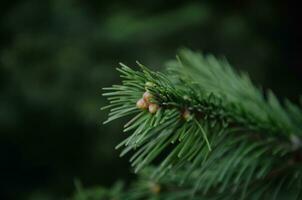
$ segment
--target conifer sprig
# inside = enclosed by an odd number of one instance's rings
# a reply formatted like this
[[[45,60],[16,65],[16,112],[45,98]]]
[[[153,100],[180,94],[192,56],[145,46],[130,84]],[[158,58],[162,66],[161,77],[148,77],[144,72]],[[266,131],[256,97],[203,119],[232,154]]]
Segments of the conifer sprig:
[[[272,189],[278,195],[279,191],[290,184],[290,190],[299,191],[302,179],[301,168],[301,143],[302,113],[301,109],[288,101],[284,109],[271,91],[265,93],[254,86],[246,74],[237,74],[224,59],[217,59],[212,56],[206,56],[183,49],[176,61],[168,62],[167,73],[154,72],[139,63],[141,70],[136,71],[122,64],[117,70],[121,73],[122,85],[115,85],[109,88],[104,88],[110,104],[103,108],[110,108],[109,118],[105,123],[129,115],[135,115],[124,127],[125,132],[132,131],[131,135],[116,147],[124,147],[121,156],[133,150],[135,151],[130,160],[136,172],[148,165],[158,157],[163,158],[152,174],[156,180],[174,174],[183,173],[180,182],[184,183],[188,180],[194,180],[194,192],[202,191],[204,195],[208,195],[210,190],[216,190],[222,193],[232,190],[232,194],[244,198],[249,194],[262,196]],[[261,184],[261,180],[269,183],[267,187],[257,189]]]

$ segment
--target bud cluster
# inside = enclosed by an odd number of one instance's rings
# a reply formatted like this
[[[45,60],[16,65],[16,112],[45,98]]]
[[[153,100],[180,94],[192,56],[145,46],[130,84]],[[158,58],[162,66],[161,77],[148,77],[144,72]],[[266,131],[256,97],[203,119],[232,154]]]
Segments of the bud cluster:
[[[148,109],[148,111],[152,114],[156,113],[159,108],[159,107],[156,103],[152,103],[151,101],[153,97],[153,95],[148,91],[147,91],[143,94],[142,98],[137,101],[136,105],[138,108],[143,110]]]

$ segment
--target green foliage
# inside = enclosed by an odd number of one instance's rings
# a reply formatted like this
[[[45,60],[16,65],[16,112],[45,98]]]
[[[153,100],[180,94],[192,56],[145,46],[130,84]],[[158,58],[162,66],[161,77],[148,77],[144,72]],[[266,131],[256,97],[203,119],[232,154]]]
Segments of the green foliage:
[[[17,0],[1,1],[0,14],[0,104],[1,164],[2,168],[0,194],[0,199],[24,199],[28,200],[59,199],[70,194],[74,189],[71,183],[76,176],[87,186],[100,184],[107,187],[117,179],[130,180],[127,158],[119,159],[113,147],[125,135],[119,134],[121,121],[117,121],[107,126],[100,126],[100,122],[106,118],[106,112],[99,112],[98,106],[105,104],[105,98],[99,98],[99,88],[118,81],[113,66],[118,60],[129,63],[136,59],[141,60],[153,67],[160,66],[166,58],[172,57],[177,47],[184,46],[209,52],[223,53],[236,66],[242,67],[252,75],[253,79],[259,82],[265,87],[270,87],[278,94],[294,99],[297,93],[302,90],[299,74],[299,60],[294,52],[298,43],[292,34],[297,33],[296,27],[300,25],[299,19],[287,14],[290,6],[284,6],[284,2],[255,0],[237,3],[210,1],[150,1],[133,0],[129,1],[108,1],[48,0],[44,1],[32,0],[21,1]],[[294,110],[291,115],[297,125],[301,124],[301,113]],[[115,171],[114,175],[107,171]]]
[[[76,192],[72,198],[74,200],[106,200],[121,199],[121,196],[123,187],[124,187],[122,182],[117,182],[112,188],[108,189],[101,187],[95,187],[87,189],[84,189],[81,182],[77,180],[75,181],[76,191]]]
[[[264,92],[254,86],[246,74],[239,74],[234,71],[225,59],[217,59],[211,55],[206,56],[186,50],[182,50],[176,60],[167,63],[167,73],[153,72],[138,62],[141,70],[136,71],[122,64],[117,70],[121,73],[122,85],[114,85],[109,88],[103,88],[109,92],[103,93],[111,103],[103,109],[110,109],[109,117],[105,124],[115,119],[131,115],[136,115],[124,127],[124,132],[132,132],[129,137],[119,144],[117,148],[124,147],[121,156],[131,151],[135,151],[130,160],[136,172],[153,163],[159,163],[152,173],[151,180],[160,181],[168,177],[176,177],[176,181],[184,187],[189,184],[190,196],[206,197],[208,199],[275,199],[284,196],[294,199],[300,199],[302,187],[301,160],[301,138],[302,110],[287,100],[284,108],[271,91]],[[148,106],[157,104],[158,108],[154,114],[145,105],[141,106],[138,101],[142,98]],[[145,91],[151,98],[145,99]],[[175,195],[172,191],[171,198]]]

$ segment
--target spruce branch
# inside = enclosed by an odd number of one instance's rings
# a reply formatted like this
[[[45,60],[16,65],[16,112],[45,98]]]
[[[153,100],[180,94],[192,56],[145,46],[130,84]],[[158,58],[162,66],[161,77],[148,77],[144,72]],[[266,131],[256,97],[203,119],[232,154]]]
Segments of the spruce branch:
[[[193,193],[197,194],[201,191],[205,196],[209,196],[213,190],[223,194],[228,191],[232,191],[232,195],[243,199],[247,196],[264,196],[270,191],[274,191],[275,197],[288,186],[295,191],[301,190],[301,144],[302,112],[300,108],[286,99],[284,108],[271,91],[265,92],[254,86],[247,75],[236,73],[225,59],[216,59],[213,55],[206,56],[186,50],[182,50],[176,60],[167,63],[167,73],[155,72],[137,62],[140,70],[136,71],[123,64],[117,70],[121,73],[122,85],[114,85],[109,88],[103,88],[109,92],[102,94],[109,99],[109,105],[103,109],[110,109],[109,117],[105,124],[116,119],[130,115],[135,115],[124,127],[124,132],[132,132],[129,137],[119,144],[117,148],[125,147],[120,154],[123,155],[131,151],[135,151],[130,160],[136,172],[149,165],[157,158],[162,158],[161,162],[152,172],[154,180],[160,180],[172,174],[183,174],[178,181],[184,184],[189,180],[193,183]],[[266,186],[262,188],[264,180],[269,182]]]

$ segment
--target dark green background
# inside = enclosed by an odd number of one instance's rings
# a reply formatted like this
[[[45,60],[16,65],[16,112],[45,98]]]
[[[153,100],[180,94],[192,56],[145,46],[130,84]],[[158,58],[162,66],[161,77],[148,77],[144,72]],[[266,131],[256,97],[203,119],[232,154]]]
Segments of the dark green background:
[[[162,1],[158,0],[146,1],[137,0],[121,1],[48,0],[44,1],[34,0],[1,1],[0,8],[0,191],[0,199],[58,199],[70,196],[74,190],[74,178],[80,179],[85,187],[97,185],[109,186],[119,179],[129,181],[133,176],[126,158],[119,158],[114,146],[125,137],[121,134],[122,120],[106,125],[100,123],[106,119],[106,113],[98,109],[107,103],[101,95],[101,88],[119,82],[115,68],[120,61],[132,66],[138,60],[153,69],[161,69],[166,60],[174,58],[178,48],[185,47],[226,56],[235,67],[247,71],[255,82],[275,91],[279,97],[287,96],[295,102],[302,90],[301,77],[301,39],[298,6],[290,1],[264,1],[260,0],[250,1]]]

